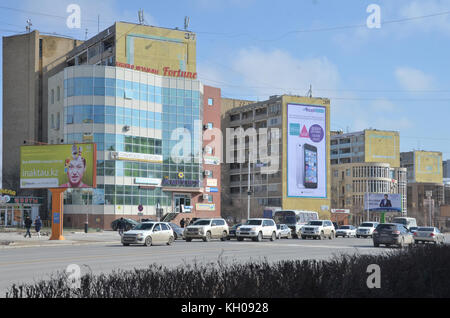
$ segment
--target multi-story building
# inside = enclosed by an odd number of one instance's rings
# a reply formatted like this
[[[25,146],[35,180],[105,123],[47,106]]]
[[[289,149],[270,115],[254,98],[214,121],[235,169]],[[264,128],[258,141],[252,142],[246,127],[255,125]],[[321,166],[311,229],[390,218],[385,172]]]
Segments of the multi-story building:
[[[112,220],[118,217],[143,218],[163,217],[177,221],[182,218],[205,217],[216,217],[220,215],[220,162],[217,158],[216,149],[206,146],[203,136],[207,131],[221,126],[221,89],[202,85],[197,78],[196,67],[196,40],[193,32],[125,23],[117,23],[62,55],[63,65],[48,81],[46,113],[48,119],[42,129],[46,128],[44,141],[52,144],[97,143],[97,189],[68,189],[65,194],[65,225],[79,227],[87,220],[92,227],[108,228]],[[175,145],[188,151],[173,153]],[[140,204],[144,207],[142,213],[137,209]],[[203,153],[203,147],[209,149]]]
[[[402,194],[402,214],[407,215],[407,202],[406,169],[400,168],[400,146],[399,133],[394,131],[387,131],[367,129],[363,131],[347,133],[339,132],[332,132],[330,146],[330,156],[332,171],[332,208],[339,209],[349,209],[352,221],[357,224],[368,218],[365,210],[364,194],[369,193]],[[369,213],[370,219],[379,220],[379,213]],[[395,213],[388,213],[387,217],[393,217]]]
[[[329,100],[325,99],[283,95],[284,96],[273,96],[265,101],[257,102],[226,100],[228,110],[223,117],[222,124],[223,135],[227,138],[224,151],[232,159],[222,164],[222,198],[223,202],[227,202],[227,207],[223,206],[223,213],[237,218],[246,219],[247,215],[249,184],[251,197],[250,204],[251,216],[261,216],[264,208],[268,207],[318,211],[322,217],[329,218],[330,195],[329,172],[329,161],[325,160],[329,155],[329,144],[323,147],[319,161],[323,160],[321,168],[323,172],[320,186],[323,192],[315,197],[290,193],[288,187],[295,174],[288,174],[288,149],[289,127],[293,127],[297,124],[288,125],[288,109],[295,107],[318,107],[323,129],[322,134],[323,139],[317,141],[316,146],[329,138]],[[259,135],[257,144],[251,141],[251,137],[244,137],[246,143],[239,144],[238,139],[227,137],[227,129],[234,131],[240,128],[248,134],[253,128],[257,134],[267,132],[267,140]],[[249,154],[258,152],[257,162],[248,162]],[[238,163],[239,150],[245,155],[246,160]],[[264,163],[269,155],[271,158],[269,164]],[[292,162],[296,161],[292,157]]]
[[[432,215],[433,223],[434,216],[439,215],[439,209],[441,205],[445,204],[444,194],[442,154],[441,152],[425,151],[413,151],[401,153],[401,166],[407,168],[408,191],[408,215],[417,219],[420,225],[430,225],[430,214]],[[431,194],[431,198],[427,198],[427,194]]]
[[[443,178],[450,178],[450,160],[446,160],[444,161],[443,162]]]

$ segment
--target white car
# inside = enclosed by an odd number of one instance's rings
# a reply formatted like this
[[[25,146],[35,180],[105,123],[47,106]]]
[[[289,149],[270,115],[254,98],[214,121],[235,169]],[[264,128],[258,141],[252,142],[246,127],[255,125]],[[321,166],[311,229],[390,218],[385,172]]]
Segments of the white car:
[[[236,232],[236,236],[238,241],[242,241],[246,238],[250,238],[254,241],[260,242],[264,238],[270,238],[271,241],[275,241],[277,237],[277,228],[274,220],[270,219],[258,218],[250,219],[243,225],[237,228]]]
[[[373,237],[373,232],[376,228],[378,226],[379,222],[373,222],[369,221],[367,222],[363,222],[357,229],[356,234],[357,238],[362,237],[366,238],[369,237]]]
[[[215,219],[201,219],[197,220],[194,224],[190,225],[185,229],[184,233],[184,237],[187,243],[195,239],[201,239],[206,242],[208,242],[212,239],[220,239],[224,242],[227,238],[229,233],[229,229],[228,225],[225,220],[221,218]]]
[[[342,225],[344,226],[340,226],[336,231],[336,237],[340,236],[345,237],[351,237],[351,236],[355,237],[356,235],[356,227],[355,227],[352,225]]]
[[[330,220],[315,220],[311,221],[306,225],[301,228],[301,235],[302,239],[306,239],[306,238],[310,237],[314,239],[319,239],[321,240],[326,238],[333,239],[335,236],[335,228],[333,224]]]
[[[173,231],[169,224],[165,222],[144,222],[139,224],[131,230],[123,233],[121,240],[122,244],[125,246],[132,244],[141,244],[146,246],[150,246],[158,244],[164,244],[171,245],[174,241],[175,236]]]

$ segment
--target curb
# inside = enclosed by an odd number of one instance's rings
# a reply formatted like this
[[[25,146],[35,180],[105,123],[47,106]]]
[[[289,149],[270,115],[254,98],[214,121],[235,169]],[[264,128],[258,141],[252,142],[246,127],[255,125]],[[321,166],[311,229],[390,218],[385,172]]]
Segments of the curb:
[[[75,242],[68,243],[70,242],[58,244],[44,244],[30,245],[16,246],[12,245],[4,246],[0,246],[0,250],[9,249],[29,248],[38,247],[51,247],[68,246],[72,246],[93,245],[112,244],[116,243],[117,244],[121,244],[120,241],[114,241],[94,242],[86,242],[86,243],[79,241],[75,241]]]

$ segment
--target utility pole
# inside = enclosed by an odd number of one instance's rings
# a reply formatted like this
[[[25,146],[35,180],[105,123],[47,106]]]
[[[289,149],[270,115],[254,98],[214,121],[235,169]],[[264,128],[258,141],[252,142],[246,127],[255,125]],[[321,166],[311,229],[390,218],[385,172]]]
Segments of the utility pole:
[[[250,219],[250,198],[251,194],[250,185],[250,159],[249,157],[248,166],[248,203],[247,216],[247,220]]]
[[[428,203],[429,215],[429,225],[430,227],[433,226],[432,221],[432,191],[426,191],[426,195]]]

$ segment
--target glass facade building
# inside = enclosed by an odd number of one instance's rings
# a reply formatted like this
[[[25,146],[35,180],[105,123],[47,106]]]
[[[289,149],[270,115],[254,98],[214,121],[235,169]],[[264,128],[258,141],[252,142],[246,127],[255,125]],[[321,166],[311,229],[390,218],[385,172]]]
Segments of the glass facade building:
[[[65,195],[65,210],[74,213],[89,208],[95,213],[110,212],[120,210],[125,214],[137,213],[136,206],[143,204],[146,214],[155,214],[155,208],[158,202],[166,214],[175,209],[174,202],[178,197],[170,191],[165,191],[161,185],[145,186],[147,180],[160,180],[164,185],[164,180],[179,181],[169,183],[172,188],[178,188],[183,192],[187,189],[202,187],[202,158],[203,85],[198,81],[184,78],[173,78],[118,67],[95,65],[71,66],[49,80],[49,92],[64,89],[63,99],[55,98],[49,104],[49,121],[61,118],[64,124],[61,128],[49,123],[49,143],[72,143],[93,142],[97,144],[97,189],[68,190]],[[118,159],[113,155],[118,152],[132,154],[153,155],[161,159],[156,162]],[[180,162],[171,157],[172,149],[181,142],[191,150],[188,160]],[[190,138],[172,140],[172,135],[177,128],[189,133]],[[189,202],[190,196],[185,199],[185,204]]]

